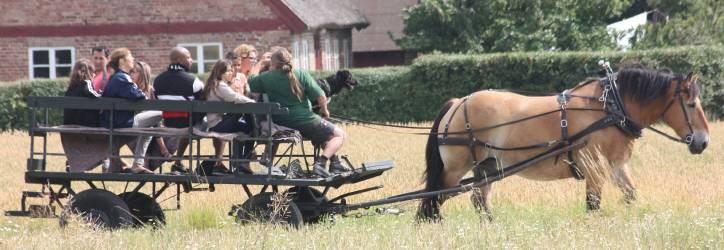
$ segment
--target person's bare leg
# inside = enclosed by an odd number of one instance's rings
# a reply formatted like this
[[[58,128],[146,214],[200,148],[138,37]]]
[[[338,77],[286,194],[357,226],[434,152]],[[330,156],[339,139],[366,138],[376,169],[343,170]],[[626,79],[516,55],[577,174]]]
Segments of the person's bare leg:
[[[162,138],[164,137],[158,137],[155,139],[158,146],[159,152],[165,157],[172,157],[165,143],[165,140]]]
[[[323,150],[323,155],[329,159],[342,147],[346,139],[346,135],[344,131],[338,127],[335,127],[333,134],[331,139],[325,143],[324,152]]]
[[[183,158],[184,154],[189,143],[188,139],[184,138],[180,139],[179,138],[179,142],[178,149],[176,155],[179,158]],[[175,166],[179,166],[182,167],[183,165],[181,162],[181,160],[176,160],[174,164]],[[188,170],[184,167],[183,166],[184,170]]]
[[[344,143],[346,135],[342,129],[335,127],[333,133],[331,137],[324,145],[324,149],[322,154],[316,162],[313,171],[318,175],[325,178],[330,176],[330,173],[326,169],[326,163],[328,159],[332,158],[341,147]],[[345,171],[333,171],[336,173]]]
[[[222,158],[224,149],[225,147],[225,142],[221,140],[213,138],[215,139],[211,140],[213,141],[213,144],[215,152],[215,157],[217,161],[216,161],[215,165],[219,166],[222,165],[222,161],[220,159]]]

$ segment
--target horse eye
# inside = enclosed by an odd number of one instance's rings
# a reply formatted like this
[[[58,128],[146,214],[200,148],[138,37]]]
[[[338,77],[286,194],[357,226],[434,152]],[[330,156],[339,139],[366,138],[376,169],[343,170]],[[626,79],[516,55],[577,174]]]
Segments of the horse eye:
[[[690,108],[695,108],[696,107],[696,103],[692,102],[693,103],[687,103],[686,105]]]

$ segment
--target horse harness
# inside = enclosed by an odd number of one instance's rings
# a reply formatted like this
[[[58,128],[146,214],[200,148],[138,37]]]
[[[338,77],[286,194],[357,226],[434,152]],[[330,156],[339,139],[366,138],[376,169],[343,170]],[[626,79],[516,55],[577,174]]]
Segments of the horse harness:
[[[473,129],[470,122],[467,104],[470,96],[464,97],[461,105],[457,105],[444,127],[444,131],[438,138],[438,145],[463,145],[468,146],[473,160],[473,164],[476,168],[483,161],[478,161],[475,151],[479,146],[493,150],[506,151],[527,150],[539,148],[549,148],[547,152],[558,150],[571,144],[594,132],[614,125],[625,134],[634,138],[639,138],[642,134],[642,128],[632,120],[626,111],[622,98],[615,80],[617,74],[608,74],[607,77],[598,81],[603,91],[601,97],[582,96],[571,93],[571,89],[566,90],[559,94],[557,99],[559,109],[525,118],[488,127]],[[561,139],[530,145],[514,147],[500,147],[478,139],[473,133],[513,124],[556,112],[560,112],[560,119]],[[591,124],[584,129],[572,135],[568,131],[568,110],[602,111],[606,113],[604,117]],[[677,80],[676,96],[668,104],[661,116],[663,116],[676,99],[680,101],[690,132],[685,139],[677,139],[653,128],[649,128],[675,141],[687,143],[691,143],[693,132],[687,112],[683,105],[683,98],[681,94],[681,82]],[[567,108],[569,102],[572,97],[596,100],[603,103],[603,109],[579,108]],[[465,126],[465,131],[449,132],[449,126],[459,107],[463,107]],[[573,150],[567,150],[567,162],[575,179],[582,180],[584,177],[580,168],[573,157]],[[467,137],[448,137],[452,134],[467,134]]]

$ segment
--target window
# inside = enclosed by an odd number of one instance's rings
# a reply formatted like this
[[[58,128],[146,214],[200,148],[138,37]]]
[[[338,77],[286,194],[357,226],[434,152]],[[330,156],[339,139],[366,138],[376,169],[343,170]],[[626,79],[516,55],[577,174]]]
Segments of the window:
[[[205,73],[210,72],[216,62],[221,58],[223,54],[222,47],[221,43],[186,43],[177,45],[180,47],[183,47],[189,50],[190,53],[193,60],[190,70],[191,72],[200,73]]]
[[[39,48],[29,48],[29,73],[30,79],[41,78],[48,78],[53,79],[59,77],[68,77],[71,71],[72,65],[75,60],[75,52],[73,47],[43,47]]]

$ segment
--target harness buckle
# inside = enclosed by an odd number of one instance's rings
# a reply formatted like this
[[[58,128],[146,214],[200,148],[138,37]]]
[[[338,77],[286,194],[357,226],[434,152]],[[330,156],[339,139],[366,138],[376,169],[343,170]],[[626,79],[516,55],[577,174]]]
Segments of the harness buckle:
[[[560,123],[560,125],[563,129],[564,128],[568,127],[568,123],[567,119],[562,119]]]
[[[690,145],[693,141],[693,135],[691,134],[687,134],[684,140],[684,142],[688,145]]]

